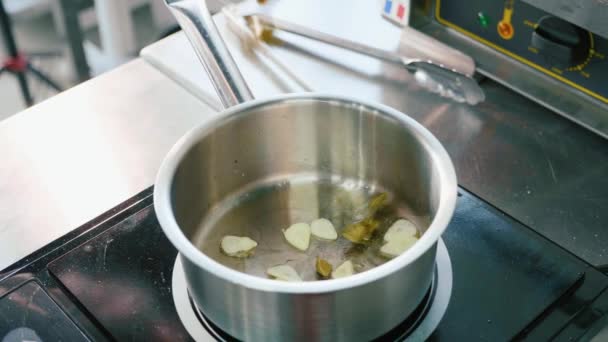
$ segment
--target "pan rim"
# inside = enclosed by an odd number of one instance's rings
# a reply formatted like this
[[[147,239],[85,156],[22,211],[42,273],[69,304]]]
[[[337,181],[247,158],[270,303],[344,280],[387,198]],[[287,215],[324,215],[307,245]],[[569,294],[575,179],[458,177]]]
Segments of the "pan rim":
[[[162,162],[156,178],[154,189],[154,208],[162,230],[181,255],[197,266],[219,278],[254,290],[291,294],[317,294],[344,290],[363,285],[388,276],[408,266],[434,247],[449,223],[455,210],[457,195],[457,185],[456,174],[451,160],[446,150],[433,134],[408,115],[385,105],[361,100],[346,96],[318,93],[302,93],[275,96],[270,98],[250,101],[226,109],[218,116],[191,129],[176,142]],[[232,269],[219,263],[196,248],[184,234],[177,223],[171,206],[171,187],[176,170],[186,153],[203,137],[219,127],[248,113],[254,109],[275,104],[297,101],[314,101],[335,102],[345,105],[358,105],[395,120],[409,129],[425,147],[439,172],[440,187],[439,202],[436,214],[428,228],[417,243],[404,253],[397,257],[369,270],[345,278],[322,281],[284,282],[251,275]]]

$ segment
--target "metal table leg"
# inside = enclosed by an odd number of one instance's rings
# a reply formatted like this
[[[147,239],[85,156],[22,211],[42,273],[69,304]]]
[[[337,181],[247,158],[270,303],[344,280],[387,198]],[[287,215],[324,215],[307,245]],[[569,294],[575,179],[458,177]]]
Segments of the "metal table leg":
[[[101,40],[101,47],[104,55],[106,56],[111,67],[119,65],[132,58],[135,48],[135,35],[132,21],[129,1],[119,0],[95,0],[95,10],[97,15],[99,32]]]
[[[78,81],[81,82],[88,80],[90,77],[90,69],[86,59],[83,44],[83,36],[79,21],[79,12],[84,8],[89,7],[92,3],[91,1],[75,0],[59,0],[63,15],[66,37],[67,37]]]
[[[6,11],[2,0],[0,0],[0,29],[2,34],[2,38],[6,47],[7,53],[9,57],[15,65],[13,69],[17,71],[12,73],[17,77],[20,89],[21,89],[22,95],[27,106],[33,105],[33,100],[27,81],[23,68],[25,64],[19,62],[24,60],[18,51],[12,30],[10,19]],[[11,71],[11,68],[6,65],[5,64],[6,70]],[[23,66],[18,68],[17,64]]]

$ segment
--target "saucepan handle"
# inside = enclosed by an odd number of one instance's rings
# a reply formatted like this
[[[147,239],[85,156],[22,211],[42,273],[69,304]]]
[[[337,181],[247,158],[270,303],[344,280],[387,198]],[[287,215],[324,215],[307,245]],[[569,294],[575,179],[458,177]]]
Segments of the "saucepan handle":
[[[208,73],[224,107],[227,108],[254,98],[237,66],[229,52],[214,23],[206,4],[206,0],[164,0],[188,38],[200,60]]]

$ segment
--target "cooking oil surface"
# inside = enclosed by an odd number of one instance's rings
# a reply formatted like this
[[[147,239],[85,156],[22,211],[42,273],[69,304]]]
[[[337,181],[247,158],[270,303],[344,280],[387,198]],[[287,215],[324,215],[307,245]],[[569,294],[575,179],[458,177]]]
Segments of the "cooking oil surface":
[[[192,239],[193,243],[205,254],[227,267],[256,276],[267,277],[266,270],[270,267],[283,264],[291,265],[305,281],[318,280],[315,269],[315,262],[317,257],[325,259],[335,268],[347,259],[353,262],[357,274],[388,261],[385,257],[380,255],[379,250],[383,242],[382,237],[391,224],[399,218],[406,218],[415,224],[422,233],[429,224],[429,218],[416,216],[407,205],[388,192],[388,202],[374,215],[379,225],[372,238],[364,244],[355,244],[340,235],[345,226],[365,219],[369,214],[369,203],[374,196],[386,191],[376,186],[370,186],[355,180],[320,180],[314,177],[292,177],[288,180],[278,180],[253,186],[227,198],[214,207],[207,216]],[[309,248],[305,251],[297,250],[284,239],[283,230],[295,223],[302,222],[309,223],[319,218],[326,218],[332,222],[338,233],[338,239],[334,241],[324,241],[311,237]],[[246,236],[259,243],[253,255],[246,258],[235,258],[223,254],[220,249],[221,240],[225,235]]]

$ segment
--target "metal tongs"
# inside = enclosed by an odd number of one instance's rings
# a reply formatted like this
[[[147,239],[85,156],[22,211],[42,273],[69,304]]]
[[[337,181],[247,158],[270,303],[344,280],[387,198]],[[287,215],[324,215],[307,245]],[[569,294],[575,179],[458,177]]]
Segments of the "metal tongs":
[[[257,36],[262,37],[266,29],[273,29],[280,30],[322,42],[356,52],[385,61],[404,66],[408,71],[413,72],[416,80],[419,84],[430,91],[459,102],[464,102],[474,105],[486,99],[483,91],[472,77],[475,66],[465,71],[455,69],[429,59],[415,58],[409,58],[396,53],[376,48],[357,42],[352,41],[321,32],[299,25],[261,14],[245,15],[247,23]]]

